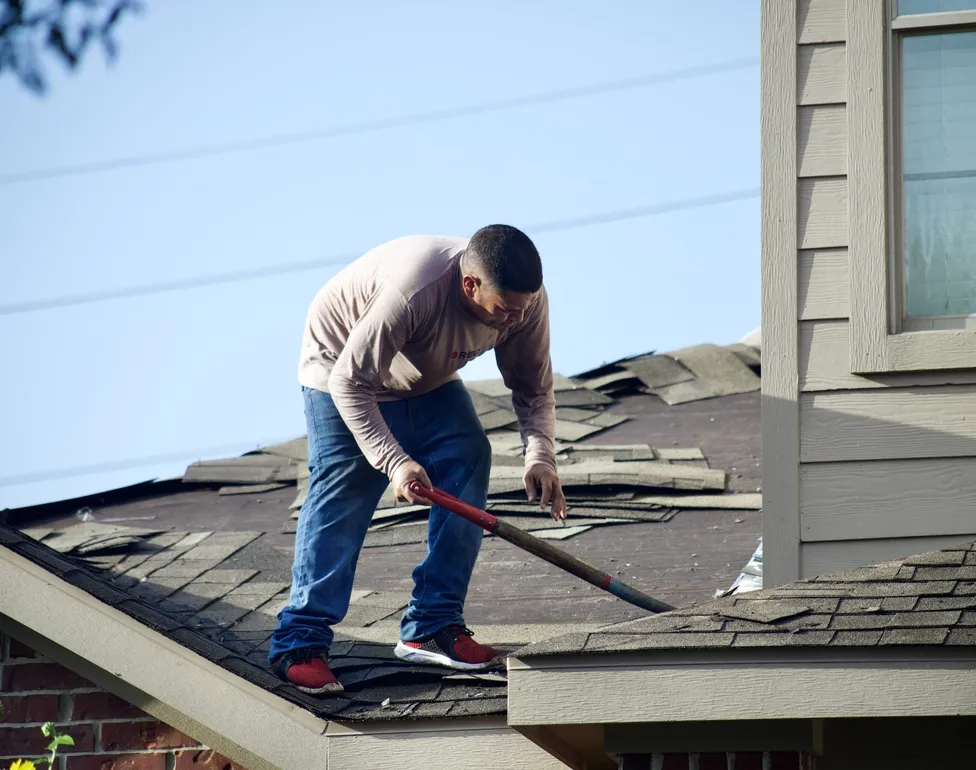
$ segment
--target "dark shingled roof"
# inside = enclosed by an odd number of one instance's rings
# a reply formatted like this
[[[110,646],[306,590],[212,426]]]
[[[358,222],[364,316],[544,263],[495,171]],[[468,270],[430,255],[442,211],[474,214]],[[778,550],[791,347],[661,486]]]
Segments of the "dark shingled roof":
[[[589,633],[572,633],[521,648],[517,654],[519,658],[568,654],[581,655],[648,650],[765,647],[870,647],[900,645],[925,646],[976,645],[976,543],[968,542],[933,552],[841,573],[837,573],[737,596],[726,597],[689,608],[605,627]]]
[[[337,629],[331,664],[347,690],[338,697],[309,697],[271,675],[265,658],[277,614],[287,599],[294,542],[294,515],[304,494],[305,444],[303,437],[237,457],[191,464],[183,478],[144,483],[83,498],[0,512],[0,543],[213,662],[322,717],[346,721],[454,717],[505,713],[506,671],[472,676],[398,661],[391,654],[400,615],[412,587],[410,570],[425,554],[425,511],[378,508],[359,567],[349,613]],[[514,415],[501,381],[467,383],[495,450],[490,507],[501,517],[541,535],[560,537],[559,547],[678,607],[709,599],[730,584],[755,547],[760,531],[759,349],[740,344],[725,347],[705,345],[665,354],[648,354],[605,366],[572,379],[557,378],[560,462],[567,480],[571,520],[587,522],[585,528],[553,528],[545,514],[520,499]],[[645,613],[494,537],[484,542],[466,604],[467,621],[481,639],[511,653],[523,644],[567,631],[583,634],[605,624],[642,617]]]

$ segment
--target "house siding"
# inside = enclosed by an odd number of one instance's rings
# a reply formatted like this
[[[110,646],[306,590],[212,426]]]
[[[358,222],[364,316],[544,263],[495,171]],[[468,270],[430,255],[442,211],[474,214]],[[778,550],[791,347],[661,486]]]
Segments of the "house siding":
[[[976,537],[976,402],[976,372],[962,370],[859,376],[850,372],[849,214],[848,179],[849,121],[847,111],[847,0],[793,0],[796,10],[796,279],[798,452],[798,503],[792,512],[788,506],[768,510],[767,515],[798,515],[799,558],[796,575],[777,568],[770,576],[770,585],[903,556]],[[764,358],[778,356],[767,344]]]
[[[73,737],[74,746],[60,746],[55,766],[58,770],[243,770],[242,766],[214,752],[191,737],[156,719],[72,671],[42,657],[29,647],[6,635],[0,635],[0,704],[4,708],[0,720],[0,766],[5,767],[17,759],[42,757],[49,740],[42,735],[41,726],[46,722],[54,722],[59,732]]]

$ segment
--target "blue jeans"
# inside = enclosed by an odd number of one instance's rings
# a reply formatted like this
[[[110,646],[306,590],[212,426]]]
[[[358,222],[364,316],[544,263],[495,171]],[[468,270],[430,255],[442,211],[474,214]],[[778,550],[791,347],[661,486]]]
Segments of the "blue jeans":
[[[358,557],[375,508],[388,486],[388,478],[369,464],[340,416],[329,394],[303,387],[308,440],[309,491],[298,520],[289,604],[278,613],[278,624],[270,643],[269,660],[273,662],[283,655],[329,649],[333,639],[332,626],[341,622],[348,610]],[[379,409],[396,439],[410,456],[424,467],[434,485],[479,508],[485,507],[491,463],[491,448],[466,388],[461,381],[452,381],[424,395],[380,404]],[[429,512],[427,556],[413,569],[414,590],[401,622],[400,637],[403,641],[422,639],[450,625],[464,625],[463,604],[484,533],[480,527],[436,505]]]

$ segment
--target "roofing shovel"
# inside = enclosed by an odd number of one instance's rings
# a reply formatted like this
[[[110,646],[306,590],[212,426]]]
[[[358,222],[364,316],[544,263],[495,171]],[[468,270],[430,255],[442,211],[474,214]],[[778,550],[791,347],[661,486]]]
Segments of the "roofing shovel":
[[[640,608],[656,613],[674,610],[674,607],[643,593],[556,547],[482,510],[462,501],[446,492],[436,488],[427,489],[415,480],[409,485],[412,492],[481,527],[487,531],[613,595]]]

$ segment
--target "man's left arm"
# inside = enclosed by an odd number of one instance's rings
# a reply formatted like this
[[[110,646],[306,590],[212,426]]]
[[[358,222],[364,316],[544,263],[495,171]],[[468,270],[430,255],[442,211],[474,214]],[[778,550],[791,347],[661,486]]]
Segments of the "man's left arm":
[[[555,402],[550,347],[550,331],[548,298],[544,285],[527,312],[522,324],[495,349],[497,365],[506,385],[512,392],[512,402],[519,424],[525,453],[523,478],[529,501],[539,499],[540,508],[552,503],[551,515],[554,520],[566,520],[566,503],[557,472],[554,444],[555,422]]]

